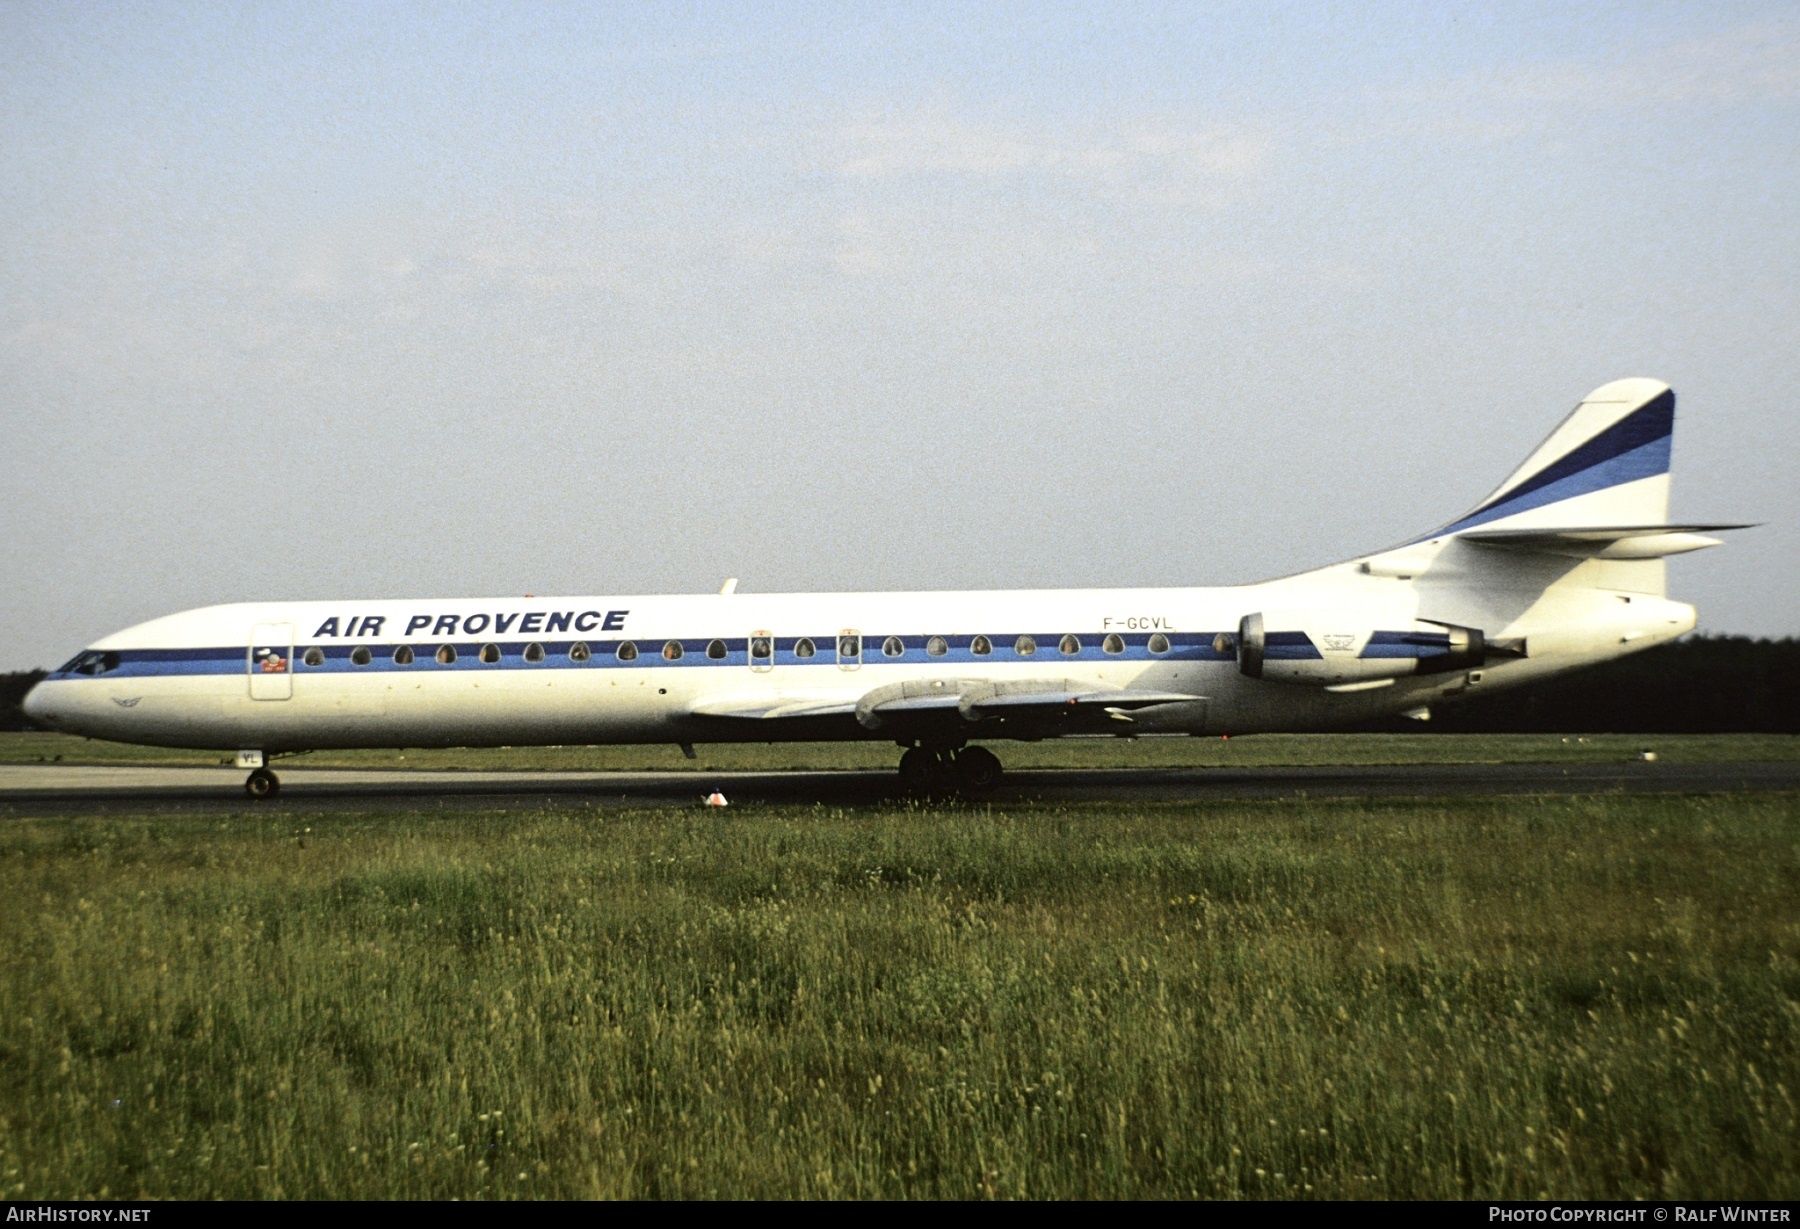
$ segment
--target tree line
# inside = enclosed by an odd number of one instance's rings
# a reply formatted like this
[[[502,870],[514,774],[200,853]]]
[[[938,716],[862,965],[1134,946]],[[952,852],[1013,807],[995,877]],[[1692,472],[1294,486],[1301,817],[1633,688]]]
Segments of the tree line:
[[[1761,640],[1734,636],[1696,636],[1555,679],[1463,702],[1436,705],[1431,722],[1421,723],[1399,719],[1380,728],[1417,732],[1604,733],[1800,732],[1800,639]],[[17,731],[33,728],[20,707],[26,691],[46,674],[40,670],[0,674],[0,730]]]

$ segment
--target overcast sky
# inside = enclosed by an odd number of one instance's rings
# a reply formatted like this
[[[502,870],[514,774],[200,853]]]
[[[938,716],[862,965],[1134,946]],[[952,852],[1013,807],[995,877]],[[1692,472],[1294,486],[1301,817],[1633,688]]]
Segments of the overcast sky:
[[[1590,388],[1622,375],[1658,376],[1677,388],[1674,517],[1768,522],[1722,548],[1671,563],[1672,594],[1697,603],[1708,632],[1800,633],[1800,399],[1800,16],[1793,4],[1441,5],[705,6],[13,3],[0,6],[0,584],[0,670],[54,665],[107,631],[188,606],[251,599],[711,591],[731,575],[747,590],[1218,584],[1254,581],[1389,545],[1449,520],[1487,494]]]

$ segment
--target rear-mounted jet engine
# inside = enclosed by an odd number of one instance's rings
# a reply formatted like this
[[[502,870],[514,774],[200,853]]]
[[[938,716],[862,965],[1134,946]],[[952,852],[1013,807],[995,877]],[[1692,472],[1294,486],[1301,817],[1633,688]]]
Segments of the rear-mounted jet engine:
[[[1523,656],[1522,646],[1499,648],[1489,643],[1482,630],[1426,620],[1397,621],[1387,626],[1371,626],[1329,610],[1254,612],[1240,621],[1236,647],[1239,669],[1248,677],[1295,684],[1328,687],[1477,668],[1498,652],[1510,657]]]

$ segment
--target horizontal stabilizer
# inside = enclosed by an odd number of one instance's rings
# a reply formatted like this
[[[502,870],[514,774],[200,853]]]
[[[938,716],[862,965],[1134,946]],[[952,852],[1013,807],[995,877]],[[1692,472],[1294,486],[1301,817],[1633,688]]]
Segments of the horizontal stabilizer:
[[[1662,525],[1551,527],[1464,531],[1458,535],[1462,540],[1498,547],[1579,558],[1630,559],[1655,559],[1721,544],[1719,539],[1703,536],[1707,533],[1753,527],[1745,524],[1666,524]]]

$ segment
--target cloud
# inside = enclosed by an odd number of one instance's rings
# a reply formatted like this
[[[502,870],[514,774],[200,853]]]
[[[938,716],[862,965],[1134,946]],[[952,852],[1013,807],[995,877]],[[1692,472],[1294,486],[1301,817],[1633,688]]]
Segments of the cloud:
[[[864,181],[928,175],[980,177],[1054,177],[1153,197],[1187,197],[1201,190],[1244,180],[1260,172],[1269,158],[1272,143],[1260,133],[1227,124],[1184,124],[1161,121],[1122,122],[1100,133],[1083,135],[1025,131],[961,118],[942,106],[930,106],[891,118],[847,124],[837,135],[844,150],[836,172],[847,179]]]
[[[1800,21],[1778,20],[1648,48],[1624,48],[1575,59],[1507,67],[1490,72],[1469,75],[1429,90],[1400,95],[1417,102],[1503,106],[1572,106],[1593,109],[1630,109],[1648,106],[1681,105],[1713,106],[1800,100]]]

